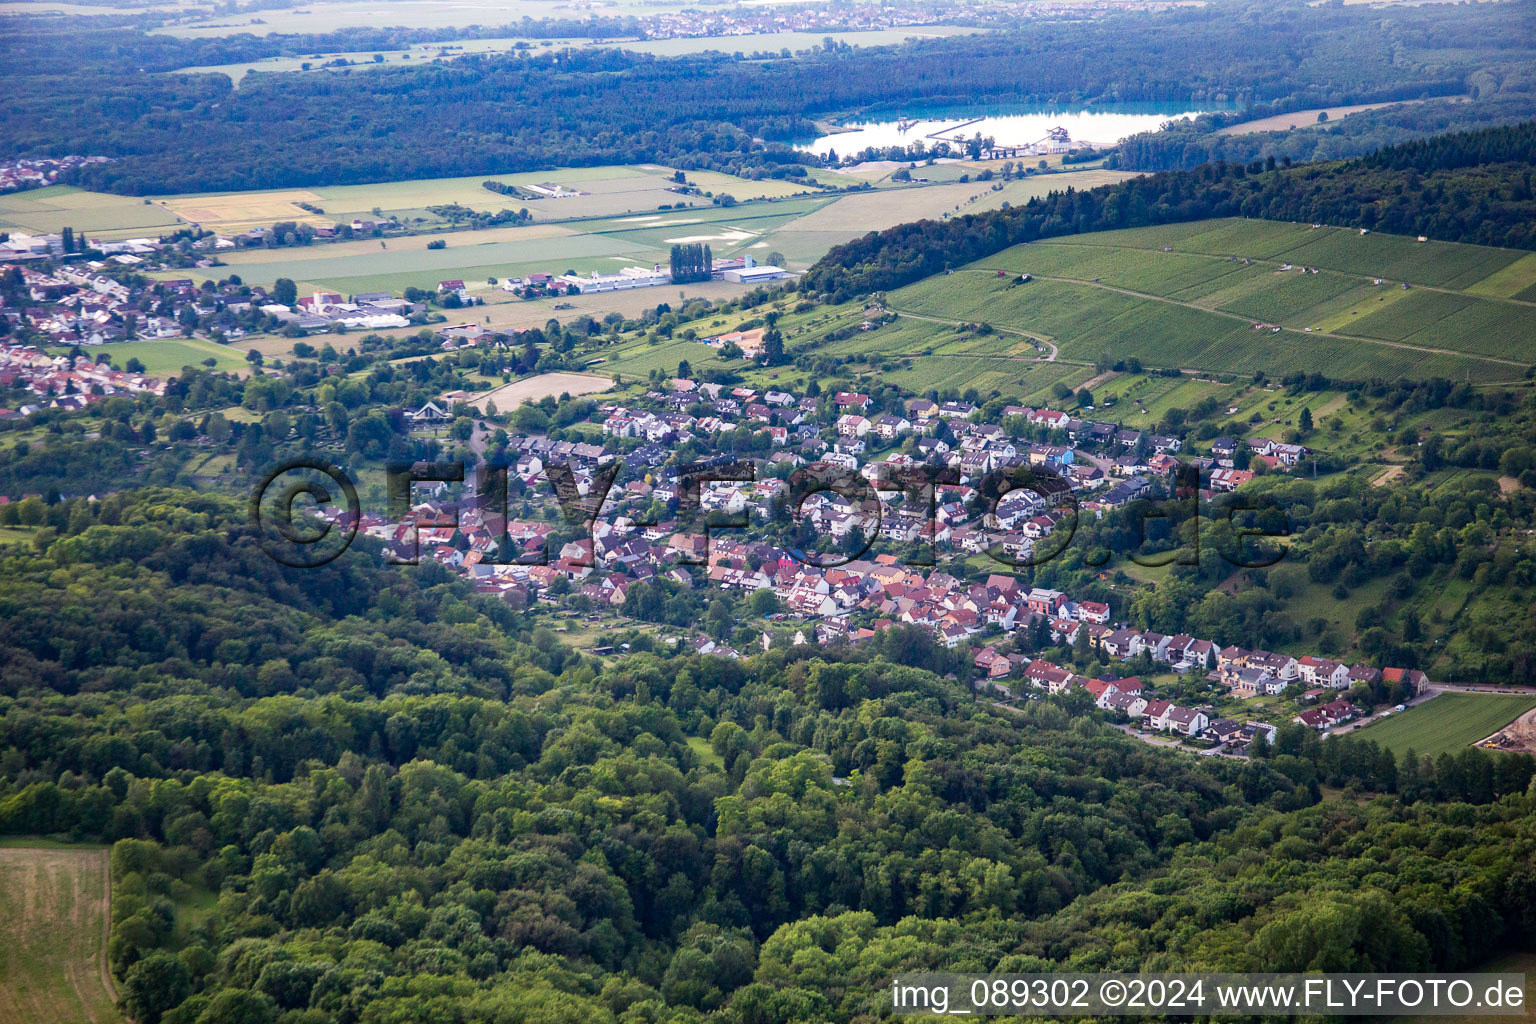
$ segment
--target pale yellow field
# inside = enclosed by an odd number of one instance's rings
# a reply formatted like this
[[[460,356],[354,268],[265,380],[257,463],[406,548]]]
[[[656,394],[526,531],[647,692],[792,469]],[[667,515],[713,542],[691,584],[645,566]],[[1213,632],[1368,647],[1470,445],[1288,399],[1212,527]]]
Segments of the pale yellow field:
[[[108,852],[104,849],[0,847],[0,1024],[66,1024],[118,1022],[115,989],[105,962],[110,900]]]
[[[155,201],[160,205],[185,221],[222,233],[237,233],[255,227],[267,227],[276,222],[289,220],[321,226],[333,223],[331,219],[312,214],[295,204],[302,202],[318,205],[323,199],[310,190],[294,190],[174,197]]]
[[[1272,131],[1283,131],[1318,126],[1318,114],[1326,112],[1330,121],[1365,111],[1407,102],[1423,102],[1419,100],[1385,102],[1311,109],[1291,112],[1228,126],[1219,130],[1219,134],[1236,135]]]
[[[546,373],[510,383],[475,397],[469,404],[479,412],[484,413],[489,403],[494,401],[499,412],[503,413],[514,409],[527,402],[536,402],[547,396],[557,397],[562,394],[581,395],[606,391],[614,385],[609,377],[568,373]]]
[[[1001,189],[994,191],[995,181],[940,184],[902,189],[851,194],[786,226],[791,231],[851,231],[859,234],[950,212],[973,212],[998,206],[1005,201],[1016,205],[1030,198],[1073,187],[1080,190],[1121,180],[1132,175],[1125,172],[1091,170],[1061,174],[1042,175],[1003,183]]]

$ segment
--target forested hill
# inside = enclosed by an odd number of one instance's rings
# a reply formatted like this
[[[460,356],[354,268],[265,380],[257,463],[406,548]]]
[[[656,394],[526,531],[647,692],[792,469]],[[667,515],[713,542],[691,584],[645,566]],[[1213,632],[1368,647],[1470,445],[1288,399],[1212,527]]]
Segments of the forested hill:
[[[467,56],[440,63],[339,72],[252,73],[233,91],[226,76],[155,73],[221,61],[207,40],[170,42],[125,29],[77,32],[32,20],[12,23],[2,80],[8,100],[0,111],[0,151],[19,156],[91,153],[119,159],[80,171],[75,183],[133,194],[340,184],[615,163],[665,162],[685,167],[768,168],[793,157],[786,143],[816,137],[813,117],[985,104],[1094,104],[1156,102],[1206,109],[1242,108],[1258,102],[1336,104],[1460,95],[1504,67],[1536,58],[1528,24],[1531,0],[1505,4],[1404,6],[1386,10],[1298,3],[1215,4],[1161,13],[1134,12],[1081,22],[1044,22],[1025,29],[875,48],[832,47],[797,57],[752,62],[717,54],[664,59],[612,50],[569,50],[537,56]],[[287,53],[298,41],[241,38],[222,60],[243,60],[267,47]]]
[[[315,1021],[596,1024],[816,1024],[875,1019],[892,972],[1163,969],[1379,971],[1461,968],[1536,940],[1536,813],[1531,759],[1470,751],[1431,762],[1291,727],[1252,763],[1168,754],[1095,721],[1085,693],[1002,711],[943,674],[962,664],[914,628],[887,630],[865,647],[794,647],[739,662],[656,649],[602,667],[434,566],[387,567],[354,550],[325,570],[285,570],[258,553],[234,502],[160,489],[61,503],[34,550],[1,553],[0,832],[114,842],[111,965],[129,1015],[142,1024]],[[1322,784],[1378,793],[1368,804],[1320,801]]]
[[[1326,123],[1313,123],[1316,115],[1306,111],[1299,98],[1280,105],[1262,105],[1243,111],[1230,111],[1165,123],[1159,130],[1139,133],[1122,140],[1106,159],[1106,167],[1144,171],[1189,169],[1219,160],[1242,163],[1271,156],[1296,162],[1326,161],[1353,157],[1426,136],[1509,125],[1529,119],[1536,110],[1536,74],[1527,68],[1518,73],[1533,76],[1502,75],[1472,103],[1458,96],[1387,105],[1359,111]],[[1290,130],[1223,133],[1220,128],[1244,121],[1293,112],[1301,125]]]
[[[1027,241],[1076,233],[1234,216],[1361,227],[1392,233],[1511,248],[1536,249],[1536,200],[1531,179],[1536,166],[1536,121],[1514,126],[1435,137],[1388,148],[1356,160],[1285,167],[1274,162],[1206,165],[1191,171],[1165,171],[1086,191],[1055,192],[1019,207],[968,215],[943,222],[927,221],[901,225],[835,247],[808,272],[802,285],[843,298],[899,287]]]

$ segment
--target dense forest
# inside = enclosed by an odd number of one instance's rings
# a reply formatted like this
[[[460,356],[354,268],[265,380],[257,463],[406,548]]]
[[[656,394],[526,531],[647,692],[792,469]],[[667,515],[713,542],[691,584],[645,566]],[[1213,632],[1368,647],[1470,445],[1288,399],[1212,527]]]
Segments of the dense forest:
[[[120,159],[80,171],[77,183],[131,194],[347,183],[517,171],[558,166],[659,161],[685,167],[738,170],[818,158],[795,154],[786,143],[816,135],[811,117],[898,111],[916,105],[1168,103],[1239,109],[1271,102],[1346,103],[1461,95],[1535,56],[1527,0],[1509,4],[1406,7],[1387,11],[1295,4],[1200,8],[1031,25],[1027,30],[933,40],[897,47],[822,50],[803,57],[748,62],[717,54],[670,58],[608,50],[457,58],[451,62],[341,74],[250,74],[235,91],[225,76],[154,73],[158,69],[211,62],[207,41],[148,42],[121,30],[100,57],[90,29],[74,33],[28,22],[3,73],[10,99],[0,114],[0,148],[18,155],[103,154]],[[1152,34],[1159,46],[1129,45]],[[169,55],[184,43],[185,63]]]
[[[999,710],[943,674],[960,668],[916,631],[891,630],[869,646],[781,650],[741,663],[656,650],[605,667],[431,565],[402,570],[357,556],[305,574],[265,560],[231,501],[156,489],[67,504],[66,525],[43,551],[0,556],[0,831],[113,841],[114,927],[108,956],[126,1007],[140,1023],[439,1021],[807,1022],[856,1020],[877,1010],[893,970],[1180,969],[1379,970],[1463,967],[1536,937],[1536,820],[1531,759],[1470,752],[1432,761],[1290,729],[1250,764],[1167,756],[1094,721],[1080,697]],[[1354,788],[1369,803],[1321,802],[1322,785]]]
[[[1305,109],[1290,103],[1257,108],[1237,114],[1204,115],[1198,119],[1168,122],[1160,130],[1130,136],[1105,158],[1105,166],[1143,171],[1190,169],[1220,160],[1238,164],[1273,157],[1298,163],[1349,158],[1431,135],[1513,124],[1529,119],[1536,108],[1535,81],[1511,82],[1510,92],[1493,92],[1473,103],[1455,98],[1411,102],[1362,111],[1319,124],[1313,115],[1301,121],[1296,130],[1222,134],[1219,129],[1238,120]]]
[[[1245,165],[1220,162],[1188,171],[1166,171],[1091,190],[1056,192],[1014,208],[897,226],[832,248],[803,278],[802,287],[845,298],[899,287],[1023,242],[1083,232],[1236,216],[1345,225],[1443,240],[1536,250],[1536,196],[1531,189],[1536,149],[1536,121],[1515,126],[1440,136],[1386,148],[1372,155],[1345,162],[1286,166],[1272,159]]]

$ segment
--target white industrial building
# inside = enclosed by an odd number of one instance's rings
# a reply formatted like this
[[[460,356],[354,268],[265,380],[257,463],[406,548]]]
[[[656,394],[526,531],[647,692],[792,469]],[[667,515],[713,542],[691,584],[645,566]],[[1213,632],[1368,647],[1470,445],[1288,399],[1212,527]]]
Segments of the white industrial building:
[[[752,284],[784,278],[788,272],[782,268],[768,265],[755,265],[725,270],[722,274],[722,278],[728,282]]]
[[[782,278],[788,275],[787,271],[779,267],[768,265],[758,265],[751,255],[727,261],[715,261],[715,272],[722,280],[735,283],[753,284]]]
[[[671,279],[670,270],[656,265],[649,269],[637,266],[626,267],[614,274],[599,274],[595,272],[585,277],[574,274],[562,275],[561,280],[578,289],[582,294],[657,286],[668,284]]]

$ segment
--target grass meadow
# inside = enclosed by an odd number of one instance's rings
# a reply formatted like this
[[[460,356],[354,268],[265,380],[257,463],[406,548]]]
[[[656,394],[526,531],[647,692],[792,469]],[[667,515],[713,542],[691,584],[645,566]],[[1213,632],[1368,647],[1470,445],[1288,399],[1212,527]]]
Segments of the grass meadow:
[[[1492,694],[1448,692],[1359,730],[1357,735],[1400,753],[1412,749],[1422,755],[1433,756],[1462,749],[1496,732],[1536,705],[1536,696],[1516,694]]]
[[[249,368],[245,358],[249,346],[242,347],[240,338],[227,347],[204,339],[158,339],[115,343],[103,349],[86,349],[90,354],[103,350],[111,356],[113,366],[123,369],[130,358],[137,358],[144,366],[144,372],[152,376],[173,376],[187,366],[201,367],[205,360],[212,358],[216,361],[214,369],[222,371],[241,371]],[[67,352],[69,348],[58,348],[57,352]]]
[[[115,1006],[115,991],[105,963],[109,913],[108,854],[104,848],[69,847],[62,844],[38,842],[27,846],[7,844],[0,848],[0,1022],[48,1021],[52,1024],[114,1024],[122,1019]]]

